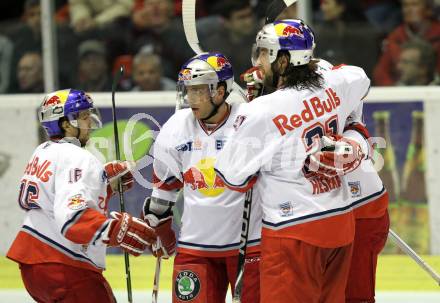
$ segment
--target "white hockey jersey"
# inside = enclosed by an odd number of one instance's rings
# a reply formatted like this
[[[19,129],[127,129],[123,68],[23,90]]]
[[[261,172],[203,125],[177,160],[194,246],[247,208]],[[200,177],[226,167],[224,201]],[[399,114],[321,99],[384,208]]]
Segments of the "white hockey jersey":
[[[37,147],[26,167],[21,183],[20,191],[18,200],[20,207],[27,211],[22,227],[7,254],[9,258],[20,263],[31,264],[53,262],[99,271],[105,269],[105,255],[106,245],[102,243],[102,235],[110,221],[105,214],[107,210],[106,190],[107,186],[107,179],[103,166],[95,156],[79,146],[79,142],[74,138],[66,138],[58,142],[46,142]]]
[[[349,173],[342,177],[344,185],[347,189],[356,218],[376,218],[383,215],[388,206],[388,194],[378,173],[375,168],[371,158],[370,157],[366,157],[357,169]],[[348,137],[354,139],[359,142],[361,140],[358,132],[354,130],[348,130],[344,132],[344,137]]]
[[[270,236],[291,237],[322,247],[337,247],[350,243],[354,236],[354,220],[351,208],[351,201],[338,176],[331,178],[318,177],[304,169],[304,162],[308,154],[312,153],[316,144],[314,139],[328,133],[342,134],[347,118],[361,103],[362,98],[367,94],[370,82],[362,69],[354,66],[341,66],[323,74],[324,88],[317,90],[307,90],[281,89],[271,94],[258,98],[251,103],[242,105],[237,114],[236,131],[219,155],[215,169],[229,187],[238,189],[248,187],[258,174],[256,186],[261,196],[263,211],[263,233]]]
[[[356,218],[375,218],[383,215],[388,206],[388,195],[382,181],[379,176],[374,166],[372,159],[373,150],[371,147],[371,143],[367,141],[369,137],[368,131],[365,126],[363,119],[363,104],[360,104],[349,116],[346,121],[345,128],[343,136],[353,139],[361,144],[362,150],[366,156],[359,167],[354,171],[343,176],[343,185],[349,194]],[[333,71],[333,65],[323,59],[319,59],[319,71],[321,74]]]
[[[224,120],[213,129],[209,131],[203,123],[196,119],[190,109],[182,109],[175,113],[163,126],[153,146],[154,162],[154,176],[155,184],[152,195],[157,198],[175,202],[180,189],[183,188],[184,202],[184,210],[182,218],[182,225],[178,242],[178,252],[201,256],[231,256],[237,254],[240,240],[244,202],[244,193],[229,190],[213,170],[217,155],[227,140],[227,135],[233,127],[239,105],[233,104]],[[259,249],[261,226],[261,206],[252,202],[252,207],[248,243],[248,253]]]

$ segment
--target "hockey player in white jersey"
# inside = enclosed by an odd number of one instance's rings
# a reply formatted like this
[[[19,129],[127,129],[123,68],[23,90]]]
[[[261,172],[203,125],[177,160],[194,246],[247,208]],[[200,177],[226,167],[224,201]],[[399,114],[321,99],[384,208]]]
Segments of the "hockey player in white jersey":
[[[386,242],[390,223],[387,209],[388,205],[388,194],[376,170],[372,161],[373,156],[369,132],[363,121],[363,109],[360,105],[356,110],[351,113],[345,124],[343,136],[356,141],[361,144],[365,158],[358,169],[346,174],[338,169],[338,162],[331,159],[336,159],[333,150],[319,151],[309,157],[319,166],[315,173],[325,175],[344,174],[343,185],[349,193],[356,220],[355,233],[350,271],[346,289],[346,303],[375,303],[375,283],[377,260],[379,254],[384,247]],[[318,64],[321,72],[332,72],[333,66],[324,60],[320,59]]]
[[[125,213],[113,213],[111,218],[107,217],[107,203],[112,193],[110,182],[120,177],[127,188],[131,186],[133,181],[127,162],[112,162],[103,166],[97,158],[83,148],[88,140],[91,130],[100,127],[101,121],[90,97],[82,91],[70,89],[53,92],[45,96],[39,112],[39,120],[51,139],[37,147],[26,167],[20,186],[18,205],[27,212],[22,226],[6,256],[19,264],[23,281],[30,295],[38,302],[70,302],[74,303],[91,302],[116,302],[109,285],[101,273],[105,268],[105,256],[107,246],[117,246],[131,254],[138,255],[157,240],[153,229],[143,221]]]
[[[171,220],[171,207],[175,203],[179,190],[183,190],[184,202],[184,209],[176,256],[174,260],[173,302],[179,302],[224,303],[228,285],[234,286],[237,273],[237,260],[244,204],[244,193],[229,190],[214,172],[216,157],[228,138],[228,134],[234,129],[238,104],[231,104],[233,77],[232,66],[226,57],[218,53],[204,53],[194,57],[184,64],[178,76],[178,98],[187,108],[179,110],[164,124],[154,144],[154,187],[151,198],[147,199],[144,208],[146,219],[150,216],[156,216],[164,225]],[[242,297],[242,302],[251,303],[259,301],[259,250],[261,223],[261,210],[258,205],[252,207]],[[164,246],[168,248],[170,255],[174,252],[173,232],[168,223],[169,237],[159,235]]]
[[[320,176],[304,167],[305,160],[319,147],[319,138],[325,135],[342,134],[348,115],[361,105],[360,100],[367,94],[370,82],[362,69],[354,66],[341,66],[328,73],[319,74],[316,60],[312,60],[315,44],[313,32],[300,20],[281,20],[264,26],[257,36],[254,63],[263,73],[265,86],[274,87],[276,92],[256,98],[253,102],[241,106],[238,113],[241,118],[237,123],[236,132],[227,142],[216,163],[216,171],[230,188],[245,189],[257,178],[255,185],[261,199],[263,211],[261,279],[261,302],[345,302],[345,287],[349,270],[354,234],[354,218],[351,208],[351,200],[342,186],[341,178],[337,175],[329,177]],[[343,169],[353,170],[359,163],[362,153],[359,144],[353,140],[336,138],[348,153]]]

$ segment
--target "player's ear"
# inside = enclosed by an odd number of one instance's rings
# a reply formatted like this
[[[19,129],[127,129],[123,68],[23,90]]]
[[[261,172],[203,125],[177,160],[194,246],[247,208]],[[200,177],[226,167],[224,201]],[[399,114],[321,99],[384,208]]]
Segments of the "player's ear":
[[[283,74],[287,68],[290,62],[290,59],[288,55],[286,54],[281,54],[278,58],[277,62],[278,64],[278,68],[280,72],[280,74]]]
[[[217,90],[217,95],[219,99],[223,100],[225,96],[225,89],[224,85],[218,85]]]
[[[65,133],[69,133],[73,128],[73,127],[69,122],[67,119],[62,119],[64,120],[60,121],[60,127],[64,132]]]

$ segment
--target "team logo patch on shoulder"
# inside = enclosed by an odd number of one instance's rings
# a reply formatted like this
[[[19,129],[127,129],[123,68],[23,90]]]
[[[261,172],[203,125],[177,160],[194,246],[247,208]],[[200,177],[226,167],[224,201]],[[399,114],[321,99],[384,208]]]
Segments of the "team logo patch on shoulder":
[[[361,195],[361,186],[360,181],[355,181],[357,182],[348,182],[349,188],[350,188],[350,192],[353,198],[362,196]]]
[[[293,215],[293,206],[291,202],[289,201],[278,204],[280,205],[279,206],[280,212],[281,217],[288,217]]]
[[[182,301],[190,301],[197,297],[200,291],[201,285],[199,277],[191,270],[185,270],[178,273],[175,280],[175,293],[177,297]]]
[[[87,203],[80,193],[69,198],[67,207],[72,210],[78,210],[83,209],[87,207]]]

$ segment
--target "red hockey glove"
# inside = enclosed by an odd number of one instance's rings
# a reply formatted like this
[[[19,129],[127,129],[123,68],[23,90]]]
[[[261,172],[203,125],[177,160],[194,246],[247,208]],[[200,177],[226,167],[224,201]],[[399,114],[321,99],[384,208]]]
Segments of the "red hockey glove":
[[[124,192],[130,190],[134,185],[134,177],[130,171],[137,165],[133,162],[125,161],[113,161],[105,164],[104,167],[109,183],[107,190],[107,194],[110,196],[114,194],[117,190],[117,179],[120,178]]]
[[[107,235],[104,239],[104,242],[109,246],[119,246],[125,251],[135,256],[139,256],[149,246],[156,243],[157,237],[155,231],[145,222],[140,219],[133,217],[127,213],[112,212],[111,215],[114,219],[110,224]]]
[[[356,169],[360,164],[364,156],[360,145],[356,141],[337,135],[329,135],[321,138],[321,146],[320,150],[312,154],[306,159],[305,166],[312,172],[327,177],[332,177],[337,175],[342,176]]]
[[[257,67],[253,67],[243,73],[240,77],[242,81],[246,82],[247,88],[247,94],[246,94],[248,101],[249,102],[258,97],[262,94],[263,86],[264,75],[262,71]]]
[[[172,223],[172,216],[160,220],[153,214],[149,214],[144,217],[145,221],[149,223],[149,225],[153,227],[156,233],[158,238],[156,244],[153,244],[151,248],[153,255],[157,257],[167,259],[175,253],[176,245],[176,239],[175,234],[171,227]]]

